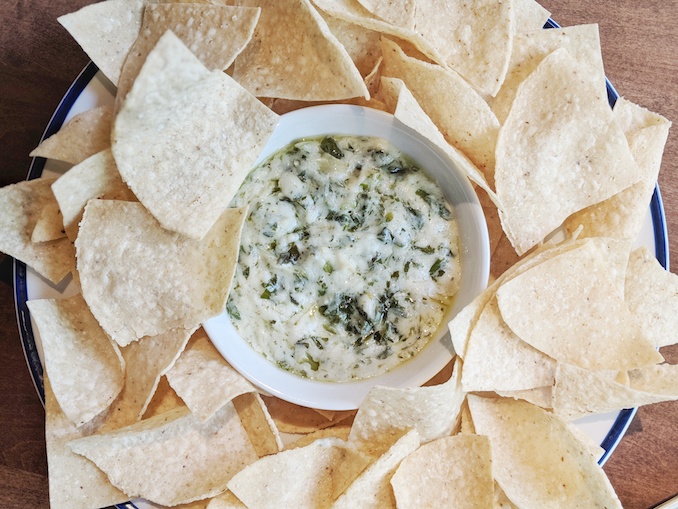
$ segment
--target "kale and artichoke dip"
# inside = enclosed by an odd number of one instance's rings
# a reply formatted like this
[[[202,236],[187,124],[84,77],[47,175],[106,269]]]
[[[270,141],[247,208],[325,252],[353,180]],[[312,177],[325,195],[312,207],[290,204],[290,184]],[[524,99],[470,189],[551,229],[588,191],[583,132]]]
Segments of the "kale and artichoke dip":
[[[435,335],[459,288],[461,270],[457,227],[452,208],[445,200],[438,185],[389,142],[375,137],[330,136],[294,142],[275,154],[250,173],[231,205],[250,206],[243,230],[237,270],[226,309],[237,331],[256,351],[281,368],[314,380],[340,382],[364,379],[385,372],[415,355]]]

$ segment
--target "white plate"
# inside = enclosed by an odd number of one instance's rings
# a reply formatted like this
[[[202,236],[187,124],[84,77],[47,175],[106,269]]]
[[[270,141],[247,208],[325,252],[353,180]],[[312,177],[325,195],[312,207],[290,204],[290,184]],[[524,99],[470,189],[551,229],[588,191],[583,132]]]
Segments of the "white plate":
[[[15,301],[17,316],[23,347],[30,372],[40,398],[44,401],[43,375],[39,336],[35,333],[26,304],[28,299],[68,297],[77,291],[69,278],[58,286],[52,285],[21,262],[15,261],[14,266]],[[73,83],[55,112],[42,138],[44,138],[58,131],[65,122],[78,113],[100,105],[113,103],[115,89],[91,62]],[[599,462],[604,463],[622,438],[635,413],[636,408],[585,418],[575,421],[578,427],[605,451]],[[666,229],[665,217],[659,189],[656,189],[636,245],[644,245],[655,252],[656,257],[664,267],[668,267],[669,259],[668,239]],[[28,178],[36,178],[42,175],[59,174],[67,170],[68,166],[36,157],[31,165]],[[122,509],[130,509],[136,507],[153,507],[143,500],[117,506]],[[611,105],[618,98],[618,94],[608,81],[608,95]],[[551,22],[547,24],[553,27],[558,26]]]

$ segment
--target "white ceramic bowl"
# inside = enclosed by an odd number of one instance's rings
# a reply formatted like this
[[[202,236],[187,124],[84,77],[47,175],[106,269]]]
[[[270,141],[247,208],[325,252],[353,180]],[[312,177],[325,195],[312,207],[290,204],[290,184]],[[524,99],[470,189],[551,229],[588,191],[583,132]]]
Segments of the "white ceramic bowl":
[[[459,229],[462,272],[460,290],[437,335],[414,357],[385,373],[368,379],[349,382],[322,382],[301,377],[278,367],[253,350],[239,335],[226,312],[204,323],[204,328],[216,347],[231,365],[264,392],[303,406],[328,410],[356,409],[373,386],[380,385],[399,387],[412,387],[421,385],[438,373],[453,358],[454,352],[446,325],[449,320],[487,286],[490,256],[487,229],[483,212],[473,188],[467,179],[442,150],[388,113],[363,107],[347,105],[324,105],[302,109],[283,115],[256,164],[260,164],[271,155],[295,140],[328,134],[363,135],[380,137],[389,141],[406,154],[437,181],[449,203],[453,206]]]

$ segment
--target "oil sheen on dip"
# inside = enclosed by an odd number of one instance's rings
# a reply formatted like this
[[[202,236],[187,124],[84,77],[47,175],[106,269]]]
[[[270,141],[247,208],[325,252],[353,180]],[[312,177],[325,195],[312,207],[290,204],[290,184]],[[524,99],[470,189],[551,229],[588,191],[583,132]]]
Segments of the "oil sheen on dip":
[[[417,354],[436,333],[459,287],[460,271],[457,225],[450,205],[445,201],[439,186],[387,141],[370,137],[336,137],[297,141],[272,156],[249,175],[231,206],[250,206],[242,235],[238,266],[226,310],[239,333],[256,351],[283,369],[311,379],[340,382],[368,378],[384,372]]]

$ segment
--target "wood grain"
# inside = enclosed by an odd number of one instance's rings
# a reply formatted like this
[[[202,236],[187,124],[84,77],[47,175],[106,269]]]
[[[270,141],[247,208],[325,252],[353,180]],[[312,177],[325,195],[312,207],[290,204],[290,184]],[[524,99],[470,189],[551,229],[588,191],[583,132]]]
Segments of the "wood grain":
[[[76,10],[89,2],[85,0],[6,0],[0,14],[0,187],[24,179],[30,162],[28,154],[37,144],[53,112],[72,81],[89,60],[56,20],[59,15]],[[678,117],[678,35],[673,25],[673,18],[678,12],[678,1],[605,0],[596,2],[580,0],[543,0],[543,4],[561,25],[599,23],[607,76],[621,95],[675,121]],[[36,394],[23,356],[15,317],[11,281],[11,266],[5,258],[0,264],[0,411],[0,505],[5,508],[47,507],[48,499],[42,406]],[[604,467],[626,509],[647,509],[678,492],[678,403],[665,403],[640,409],[628,432]],[[659,181],[665,209],[672,253],[678,253],[678,135],[674,127],[669,137]],[[663,352],[669,362],[678,363],[678,347],[670,347]],[[678,254],[672,261],[672,272],[678,272]]]

